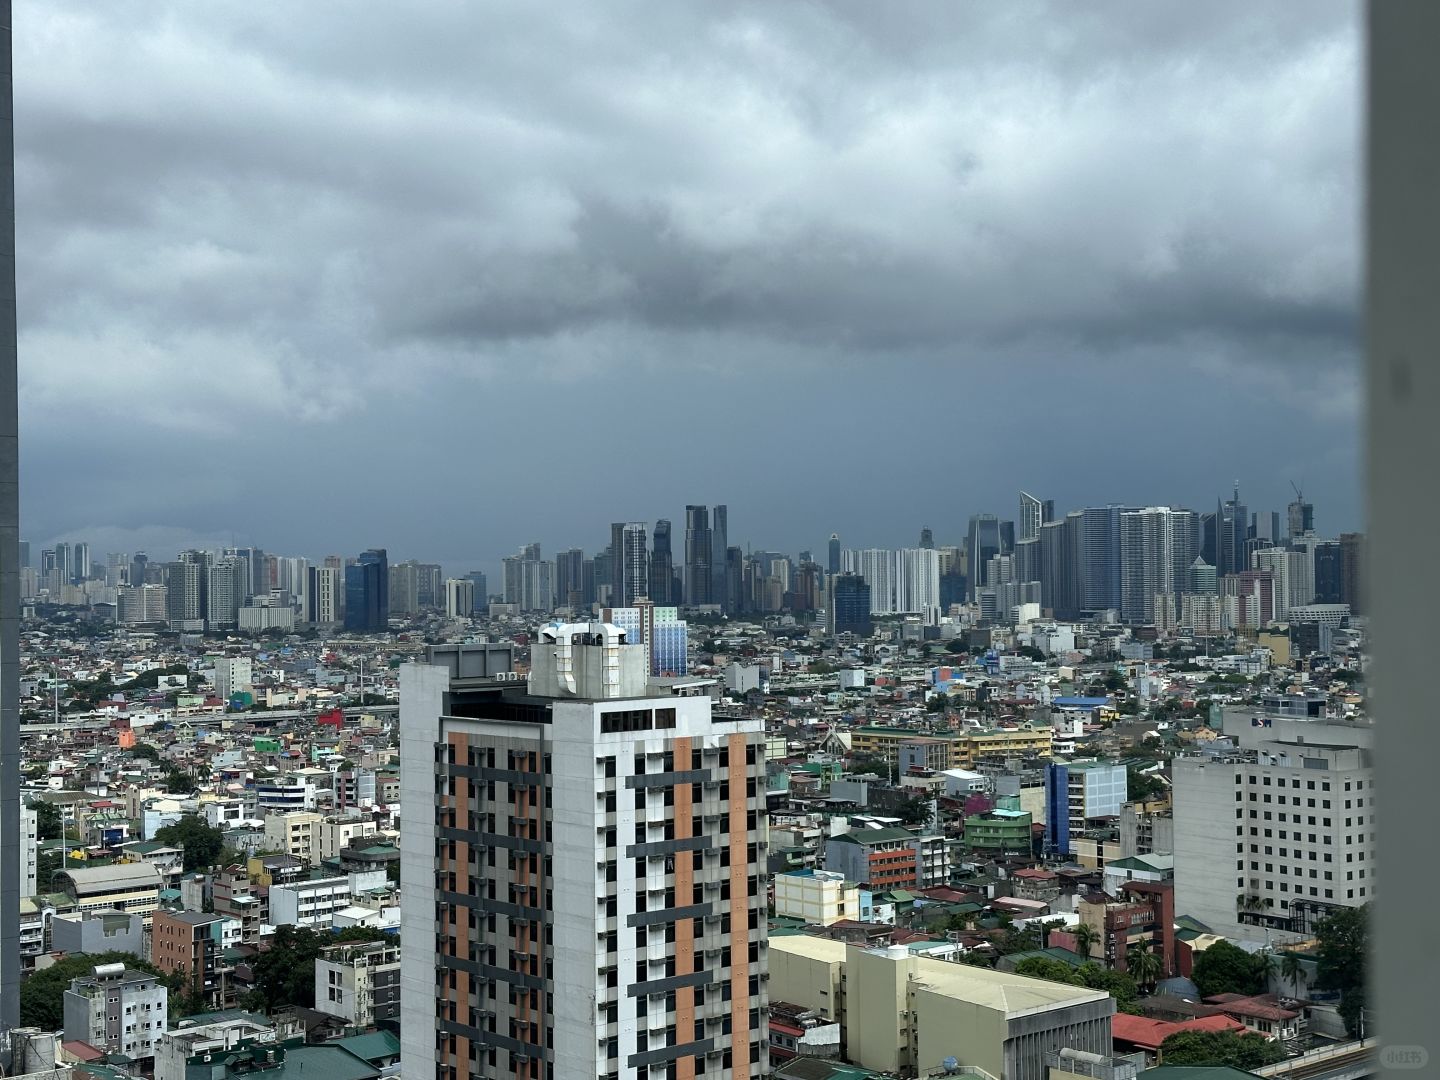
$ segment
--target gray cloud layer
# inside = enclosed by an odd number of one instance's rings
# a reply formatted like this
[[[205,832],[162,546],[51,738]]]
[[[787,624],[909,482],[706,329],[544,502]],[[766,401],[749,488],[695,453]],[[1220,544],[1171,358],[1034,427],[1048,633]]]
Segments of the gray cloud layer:
[[[576,3],[216,4],[17,2],[16,9],[18,207],[28,515],[44,536],[102,524],[247,531],[276,545],[359,548],[408,529],[407,543],[460,557],[488,559],[551,520],[591,547],[614,515],[675,516],[684,500],[722,499],[760,511],[798,432],[855,408],[867,431],[808,483],[806,508],[785,502],[753,535],[757,543],[814,543],[850,487],[897,483],[874,453],[897,439],[932,462],[957,441],[987,479],[951,487],[946,515],[955,520],[1022,485],[1053,486],[1063,502],[1140,496],[1198,501],[1238,473],[1278,500],[1291,464],[1349,525],[1358,523],[1353,462],[1358,256],[1356,7],[1348,4],[1075,5]],[[487,480],[506,508],[444,521],[417,475],[481,450],[512,479]],[[1095,447],[1082,481],[1033,445],[1074,410],[1093,439],[1120,396],[1138,413],[1122,456]],[[594,481],[520,482],[619,431],[647,475]],[[944,467],[900,481],[892,514],[907,539]],[[685,443],[697,424],[731,443],[720,465]],[[636,444],[633,426],[679,424],[670,450]],[[1250,442],[1291,441],[1286,462],[1256,461]],[[155,467],[166,471],[161,491],[128,486]],[[1208,437],[1234,423],[1238,439]]]

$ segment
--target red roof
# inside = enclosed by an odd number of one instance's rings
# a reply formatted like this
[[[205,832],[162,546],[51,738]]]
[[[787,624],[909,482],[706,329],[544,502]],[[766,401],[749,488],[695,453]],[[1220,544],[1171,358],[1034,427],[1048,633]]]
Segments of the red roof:
[[[1151,1051],[1158,1050],[1167,1036],[1184,1031],[1245,1031],[1244,1025],[1227,1016],[1209,1016],[1181,1022],[1169,1022],[1123,1013],[1117,1013],[1112,1016],[1112,1038]]]

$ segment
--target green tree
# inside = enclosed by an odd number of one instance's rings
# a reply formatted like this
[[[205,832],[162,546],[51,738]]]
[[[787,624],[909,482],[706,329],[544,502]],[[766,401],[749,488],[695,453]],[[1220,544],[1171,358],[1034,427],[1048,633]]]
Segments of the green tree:
[[[321,934],[307,928],[284,926],[278,929],[269,948],[258,956],[253,965],[256,988],[255,997],[247,996],[247,1007],[269,1011],[290,1004],[314,1008],[314,965],[323,947],[333,944],[353,941],[398,940],[393,936],[369,927],[351,927],[337,934]]]
[[[1138,986],[1152,988],[1158,979],[1163,967],[1161,958],[1150,948],[1137,944],[1131,946],[1126,952],[1126,961],[1127,973],[1131,975]]]
[[[1186,1031],[1171,1035],[1164,1040],[1160,1049],[1160,1062],[1167,1066],[1225,1066],[1250,1071],[1285,1059],[1285,1051],[1281,1045],[1270,1041],[1256,1033]]]
[[[1308,979],[1307,972],[1301,957],[1297,954],[1292,952],[1286,952],[1283,956],[1280,963],[1280,971],[1282,978],[1296,990],[1297,996],[1303,996]]]
[[[1201,952],[1194,961],[1191,977],[1203,997],[1224,993],[1255,994],[1263,992],[1264,988],[1256,957],[1226,941],[1218,941]]]
[[[903,825],[907,827],[922,827],[930,825],[932,806],[929,801],[918,798],[910,798],[901,803],[896,812]]]
[[[1098,931],[1091,925],[1084,923],[1078,923],[1072,932],[1076,942],[1076,951],[1087,960],[1091,958],[1094,947],[1100,936]]]
[[[1359,908],[1340,908],[1316,926],[1316,936],[1318,941],[1316,986],[1320,989],[1337,990],[1341,993],[1340,1014],[1346,1023],[1347,1033],[1357,1037],[1362,1031],[1367,988],[1369,904]]]
[[[1142,770],[1134,765],[1128,765],[1127,770],[1127,797],[1132,800],[1145,801],[1165,798],[1170,790],[1156,775]]]
[[[132,758],[146,759],[158,763],[162,760],[160,752],[157,748],[150,744],[137,742],[129,751]]]
[[[74,954],[31,974],[20,985],[21,1025],[38,1027],[45,1031],[56,1031],[64,1027],[63,996],[73,979],[91,974],[93,967],[104,964],[123,964],[129,968],[159,975],[160,971],[148,962],[126,952],[109,952],[95,955]]]
[[[1015,973],[1020,975],[1079,986],[1085,985],[1083,977],[1077,973],[1077,969],[1062,961],[1043,956],[1028,957],[1016,964]]]
[[[1088,962],[1077,970],[1086,987],[1107,992],[1116,1000],[1117,1008],[1124,1012],[1136,1012],[1135,1002],[1138,997],[1138,989],[1135,979],[1129,974],[1108,969],[1095,962]]]
[[[52,803],[41,801],[30,804],[36,815],[38,839],[43,840],[57,839],[61,837],[63,825],[62,815],[59,808]]]
[[[155,832],[155,840],[168,845],[184,847],[184,871],[209,869],[219,861],[225,849],[224,834],[221,829],[210,826],[198,814],[186,813],[175,824],[163,827]]]
[[[1022,645],[1015,650],[1016,655],[1032,660],[1038,663],[1045,663],[1047,659],[1047,655],[1037,647],[1030,645]]]

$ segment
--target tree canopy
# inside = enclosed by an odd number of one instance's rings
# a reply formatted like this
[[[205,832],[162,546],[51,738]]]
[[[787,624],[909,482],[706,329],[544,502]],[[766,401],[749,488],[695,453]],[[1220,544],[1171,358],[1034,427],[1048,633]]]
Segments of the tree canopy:
[[[1223,993],[1236,993],[1248,995],[1262,993],[1265,988],[1264,960],[1226,941],[1218,941],[1197,955],[1194,962],[1191,977],[1201,995],[1206,997]]]
[[[1321,989],[1341,991],[1340,1014],[1346,1024],[1347,1032],[1353,1036],[1359,1035],[1362,1028],[1362,1013],[1366,1006],[1369,905],[1358,908],[1340,908],[1316,925],[1316,936],[1318,941],[1316,986]]]
[[[268,1012],[285,1005],[296,1005],[311,1008],[315,1006],[314,981],[315,962],[324,946],[351,941],[366,941],[397,940],[393,935],[368,927],[353,927],[332,935],[289,925],[278,928],[269,948],[258,956],[253,965],[255,988],[248,997],[245,1007],[256,1008]]]
[[[182,815],[177,823],[157,829],[154,839],[163,844],[185,847],[183,867],[186,872],[207,869],[216,864],[225,848],[223,831],[209,825],[198,814],[189,813]]]
[[[1254,1032],[1238,1033],[1230,1031],[1183,1031],[1168,1036],[1160,1047],[1160,1061],[1167,1066],[1227,1066],[1248,1071],[1281,1061],[1286,1057],[1283,1047]]]
[[[1128,974],[1107,969],[1094,962],[1088,962],[1076,968],[1062,961],[1046,957],[1027,957],[1016,965],[1015,970],[1018,974],[1105,991],[1115,999],[1117,1010],[1124,1012],[1136,1011],[1137,987],[1135,979]]]

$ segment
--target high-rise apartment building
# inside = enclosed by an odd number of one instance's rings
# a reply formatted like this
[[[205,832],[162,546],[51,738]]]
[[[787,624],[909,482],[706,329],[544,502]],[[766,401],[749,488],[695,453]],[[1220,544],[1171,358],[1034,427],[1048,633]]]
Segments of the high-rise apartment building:
[[[623,526],[619,558],[618,595],[612,595],[612,599],[619,601],[622,606],[632,606],[637,600],[648,597],[650,569],[647,530],[643,523],[633,522]]]
[[[840,573],[841,569],[841,543],[838,533],[832,533],[828,542],[828,553],[827,572],[832,575]]]
[[[388,629],[389,611],[389,581],[387,553],[385,549],[371,549],[362,553],[353,564],[345,566],[345,601],[344,626],[349,633],[383,633]]]
[[[207,610],[206,593],[211,556],[209,552],[191,550],[180,552],[175,562],[166,565],[168,620],[171,629],[184,630],[204,630]]]
[[[930,527],[926,526],[921,529],[918,547],[922,549],[933,549],[935,545],[932,531]]]
[[[1363,533],[1342,533],[1338,539],[1341,550],[1341,571],[1342,579],[1341,602],[1349,605],[1353,614],[1366,614],[1366,602],[1363,590],[1363,581],[1365,550],[1365,537]]]
[[[77,584],[89,579],[91,575],[91,569],[89,545],[87,542],[76,542],[72,550],[72,564],[70,568],[70,580]]]
[[[246,598],[251,579],[250,566],[245,558],[234,556],[224,556],[210,563],[206,568],[206,584],[205,588],[206,604],[206,629],[215,630],[235,627],[238,622],[238,613]]]
[[[528,686],[512,676],[510,646],[466,645],[431,647],[425,664],[407,665],[401,673],[402,834],[401,1039],[407,1075],[418,1077],[625,1078],[698,1075],[753,1078],[768,1073],[765,892],[762,884],[764,791],[761,722],[713,715],[703,683],[648,684],[644,650],[611,624],[547,625],[534,646]]]
[[[1126,622],[1149,623],[1155,619],[1155,598],[1157,594],[1181,595],[1188,589],[1188,571],[1196,556],[1196,531],[1194,514],[1187,510],[1175,510],[1168,507],[1151,507],[1124,511],[1120,513],[1120,615]]]
[[[657,606],[642,598],[633,606],[602,609],[602,619],[625,632],[627,642],[642,644],[646,649],[649,675],[653,677],[680,677],[688,673],[688,624],[679,618],[678,608]]]
[[[1283,548],[1263,548],[1254,552],[1252,556],[1252,569],[1269,572],[1272,578],[1273,586],[1270,616],[1277,621],[1284,621],[1287,617],[1291,601],[1291,590],[1290,573],[1292,552]],[[1303,603],[1309,603],[1308,597]]]
[[[308,581],[305,612],[307,621],[313,625],[320,626],[337,625],[340,620],[339,607],[341,595],[341,570],[330,566],[314,566],[307,569]]]

